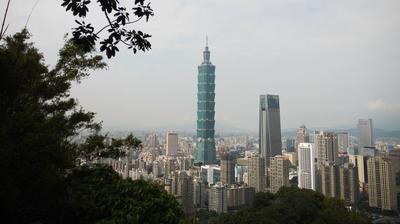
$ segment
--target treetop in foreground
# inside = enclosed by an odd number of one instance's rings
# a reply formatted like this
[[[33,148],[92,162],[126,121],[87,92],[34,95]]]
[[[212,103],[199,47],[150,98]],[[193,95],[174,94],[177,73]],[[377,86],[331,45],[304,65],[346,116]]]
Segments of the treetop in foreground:
[[[94,51],[86,52],[72,41],[67,41],[59,53],[59,58],[55,67],[51,69],[45,64],[43,55],[29,41],[30,36],[27,30],[2,39],[0,43],[0,143],[0,178],[1,182],[0,195],[0,212],[2,219],[10,223],[178,223],[185,218],[177,201],[157,185],[143,181],[123,180],[112,168],[93,164],[103,157],[123,157],[127,151],[141,150],[141,142],[131,134],[123,139],[112,139],[111,144],[105,144],[106,135],[100,135],[101,122],[95,122],[95,113],[86,111],[78,105],[78,101],[70,96],[72,82],[80,81],[89,75],[91,71],[105,67],[102,56],[97,55]],[[89,135],[85,142],[81,143],[73,140],[82,133]]]
[[[237,224],[246,223],[267,223],[276,224],[280,223],[291,224],[335,224],[339,223],[354,224],[368,224],[372,222],[363,214],[350,211],[346,208],[344,202],[338,199],[325,197],[321,194],[311,190],[304,189],[300,189],[296,187],[283,187],[277,194],[265,193],[257,193],[255,200],[252,207],[240,210],[236,213],[222,215],[212,220],[211,223]]]
[[[85,165],[73,169],[71,173],[66,180],[66,184],[68,187],[68,205],[72,210],[66,217],[65,223],[149,223],[178,223],[185,218],[183,212],[175,197],[170,195],[157,184],[141,180],[122,179],[110,166],[100,165],[89,166]]]

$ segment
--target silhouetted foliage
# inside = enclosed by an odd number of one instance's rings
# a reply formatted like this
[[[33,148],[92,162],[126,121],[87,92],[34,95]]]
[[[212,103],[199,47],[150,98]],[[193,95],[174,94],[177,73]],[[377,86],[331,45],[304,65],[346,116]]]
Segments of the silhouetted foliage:
[[[195,217],[193,217],[193,223],[204,224],[213,223],[211,222],[216,222],[218,217],[218,213],[214,212],[216,211],[210,211],[205,209],[201,209],[196,212]]]
[[[252,207],[240,210],[236,213],[221,215],[214,223],[222,223],[226,224],[233,223],[237,224],[244,223],[274,223],[297,224],[330,224],[336,223],[357,224],[372,223],[369,219],[353,212],[347,210],[343,201],[333,198],[325,198],[322,194],[312,191],[312,190],[300,189],[296,187],[283,187],[277,194],[273,195],[269,193],[258,193]]]
[[[258,192],[260,193],[257,193],[252,206],[255,208],[260,208],[265,207],[270,205],[274,199],[274,194],[268,192],[266,193]]]
[[[122,5],[119,0],[97,0],[95,3],[90,0],[63,0],[62,6],[65,7],[66,11],[71,11],[74,16],[79,17],[80,20],[75,20],[78,25],[73,32],[73,39],[76,44],[86,51],[93,49],[96,43],[100,38],[100,50],[105,51],[108,58],[114,57],[117,51],[119,51],[118,45],[121,43],[124,44],[135,53],[139,50],[144,51],[151,49],[151,45],[148,39],[152,36],[139,30],[131,29],[126,28],[130,25],[137,22],[145,18],[146,22],[148,21],[149,17],[154,15],[152,8],[150,6],[150,2],[147,3],[147,0],[124,1],[132,3],[131,6]],[[102,27],[95,27],[85,21],[86,17],[90,10],[89,7],[95,4],[97,4],[104,15],[106,23],[106,25]],[[100,33],[105,30],[108,32],[108,36],[101,38],[99,37]]]
[[[102,69],[106,67],[101,57],[92,52],[87,52],[69,40],[59,52],[59,59],[53,70],[44,64],[44,58],[32,44],[28,43],[29,33],[24,30],[11,37],[7,37],[0,43],[0,73],[1,77],[0,88],[0,204],[0,213],[3,221],[7,220],[7,223],[91,223],[101,221],[101,223],[123,223],[127,220],[138,223],[156,223],[160,222],[173,223],[182,218],[181,211],[175,199],[153,185],[142,181],[133,182],[129,180],[123,180],[110,168],[89,165],[97,159],[103,157],[121,157],[128,151],[141,149],[141,142],[131,134],[124,139],[113,139],[110,145],[104,144],[106,136],[98,134],[102,124],[94,121],[94,113],[83,110],[74,99],[70,97],[70,89],[73,81],[80,81],[95,69]],[[73,139],[83,131],[90,136],[83,144],[79,144]],[[159,206],[163,210],[156,210]]]
[[[94,134],[88,137],[84,143],[77,146],[78,157],[81,163],[85,163],[92,162],[97,159],[102,158],[117,158],[124,157],[128,151],[135,150],[141,150],[142,146],[141,141],[137,138],[130,134],[124,139],[117,139],[113,138],[110,145],[106,145],[105,142],[107,135]]]
[[[63,209],[68,213],[62,216],[65,218],[64,223],[80,223],[84,224],[89,223],[177,223],[185,217],[178,203],[173,196],[168,194],[158,185],[142,180],[133,181],[130,179],[123,179],[112,170],[110,166],[97,165],[90,167],[86,165],[73,169],[66,179],[66,186],[68,186],[68,198],[66,203],[72,209]]]
[[[0,195],[1,204],[5,205],[2,212],[22,223],[42,220],[39,218],[50,215],[57,206],[59,197],[63,190],[62,182],[65,171],[75,165],[76,159],[76,146],[69,140],[83,129],[97,131],[100,127],[99,123],[94,122],[94,113],[84,111],[82,108],[77,108],[77,103],[75,99],[69,97],[69,90],[71,86],[71,81],[78,80],[87,75],[87,70],[104,68],[105,64],[101,62],[102,58],[91,54],[85,54],[69,42],[60,51],[60,59],[54,69],[49,70],[43,61],[43,57],[31,43],[27,43],[29,36],[28,31],[24,30],[11,37],[6,37],[0,48],[0,68],[1,72],[0,93],[0,177],[2,184]]]

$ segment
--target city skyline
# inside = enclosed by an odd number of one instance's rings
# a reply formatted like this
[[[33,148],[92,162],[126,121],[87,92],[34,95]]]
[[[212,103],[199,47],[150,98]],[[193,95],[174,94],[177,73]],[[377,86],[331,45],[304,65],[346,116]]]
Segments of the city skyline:
[[[219,67],[219,74],[216,81],[220,86],[216,92],[217,110],[216,118],[221,124],[253,131],[258,129],[257,120],[258,94],[266,92],[275,92],[279,94],[282,105],[281,111],[282,129],[297,128],[303,123],[310,127],[354,126],[359,118],[373,118],[375,127],[390,130],[400,127],[400,102],[396,95],[396,83],[400,82],[398,59],[400,47],[397,43],[400,33],[397,28],[400,24],[400,1],[388,1],[384,4],[374,1],[331,2],[317,3],[304,0],[297,2],[256,1],[251,4],[236,2],[228,4],[210,1],[188,2],[177,1],[152,3],[156,13],[153,19],[145,25],[145,31],[153,35],[151,39],[154,48],[147,54],[134,55],[123,48],[117,58],[108,61],[110,70],[95,73],[86,81],[73,87],[72,96],[76,97],[84,108],[97,113],[97,119],[102,120],[105,128],[148,129],[163,127],[174,129],[176,124],[195,125],[196,69],[200,51],[203,47],[205,34],[209,35],[215,60]],[[34,42],[46,57],[46,63],[54,65],[58,49],[62,46],[64,36],[74,25],[57,1],[41,0],[38,5],[49,13],[55,23],[42,26],[48,16],[34,11],[28,24]],[[10,23],[9,34],[19,30],[25,25],[27,16],[32,6],[19,0],[14,0],[10,7],[8,19]],[[104,22],[100,16],[91,18],[91,22],[100,24]],[[232,24],[228,21],[241,17],[245,20]],[[167,113],[161,112],[167,106],[175,110]],[[159,100],[160,96],[169,99],[167,103]],[[329,114],[331,119],[326,119],[319,114]],[[254,25],[257,29],[249,30]],[[251,17],[246,13],[252,11]]]
[[[159,0],[108,1],[64,0],[59,6],[50,0],[36,0],[25,24],[38,37],[32,38],[28,30],[10,31],[14,36],[4,37],[10,22],[20,24],[24,19],[23,8],[17,12],[11,7],[11,18],[7,17],[10,3],[22,5],[22,0],[6,0],[7,4],[0,34],[0,65],[4,74],[0,100],[4,106],[0,117],[2,146],[0,150],[1,178],[6,183],[2,191],[5,219],[20,223],[53,222],[184,223],[332,223],[367,224],[389,222],[400,223],[400,101],[397,92],[400,51],[400,13],[400,3],[390,0],[385,5],[369,0],[316,2],[309,0],[284,1],[256,0],[248,2],[203,0],[199,1],[173,0],[167,3]],[[64,28],[71,25],[58,20],[58,8],[64,8],[79,26],[72,30],[73,37],[64,36],[64,45],[57,55],[56,67],[52,68],[57,42],[54,37]],[[36,5],[40,11],[49,9],[49,15],[34,14]],[[101,44],[101,52],[95,52],[95,44]],[[106,20],[106,25],[101,28],[99,18]],[[103,30],[110,34],[103,37]],[[121,48],[121,42],[129,47]]]

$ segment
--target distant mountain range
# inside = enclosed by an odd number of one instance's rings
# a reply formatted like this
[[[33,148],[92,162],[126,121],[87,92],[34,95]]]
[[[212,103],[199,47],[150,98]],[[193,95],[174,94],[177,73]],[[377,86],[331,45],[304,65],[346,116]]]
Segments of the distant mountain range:
[[[195,135],[196,131],[196,124],[184,124],[182,125],[169,126],[151,127],[136,127],[131,128],[125,127],[105,127],[104,130],[107,131],[116,132],[120,131],[125,132],[132,132],[132,131],[137,133],[142,132],[154,132],[152,131],[161,132],[174,131],[186,133]],[[250,130],[243,128],[236,127],[217,122],[215,127],[217,135],[229,135],[231,134],[236,135],[240,134],[251,135],[258,135],[258,131]],[[393,130],[387,131],[383,129],[374,129],[374,134],[376,138],[400,138],[400,130]],[[310,130],[324,130],[337,132],[342,131],[349,132],[353,136],[357,136],[357,129],[355,128],[337,127],[333,128],[325,127],[323,128],[307,128]],[[282,129],[282,136],[291,137],[296,137],[297,128],[289,128],[287,129]]]
[[[196,131],[196,124],[194,123],[192,124],[187,124],[170,126],[148,127],[136,127],[131,128],[127,127],[105,127],[104,129],[107,131],[113,131],[111,132],[120,131],[124,131],[145,132],[154,132],[152,131],[161,132],[174,131],[187,133],[195,135]],[[216,126],[215,128],[217,136],[219,134],[257,134],[253,131],[250,131],[244,128],[240,128],[227,125],[217,122],[216,121]]]
[[[381,129],[374,129],[374,132],[375,138],[400,138],[400,130],[388,131]],[[311,128],[308,130],[324,130],[338,132],[344,131],[345,132],[350,132],[348,133],[352,136],[357,136],[358,134],[358,130],[354,128],[350,129],[346,129],[324,128],[325,129],[317,128]],[[282,131],[282,135],[284,136],[291,137],[295,137],[296,135],[297,130],[295,129],[286,129]]]

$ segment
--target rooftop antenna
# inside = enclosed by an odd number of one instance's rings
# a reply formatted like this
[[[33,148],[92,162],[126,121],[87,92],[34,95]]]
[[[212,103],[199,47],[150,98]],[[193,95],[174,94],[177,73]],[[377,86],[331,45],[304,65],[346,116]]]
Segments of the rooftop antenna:
[[[40,0],[37,0],[33,6],[30,12],[24,27],[26,29],[31,16],[33,12],[39,1]]]
[[[206,47],[208,47],[208,36],[206,34]]]
[[[5,30],[4,27],[5,21],[8,13],[9,5],[11,0],[8,0],[5,13],[4,14],[4,15],[0,31],[0,40],[2,39],[5,33],[8,28],[9,24],[5,27]]]

